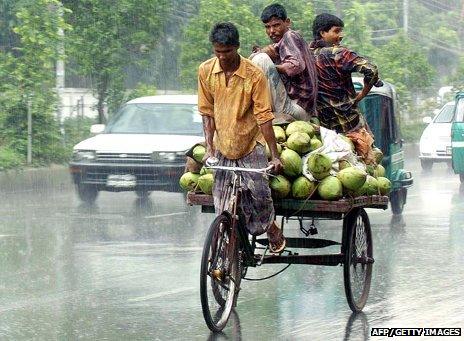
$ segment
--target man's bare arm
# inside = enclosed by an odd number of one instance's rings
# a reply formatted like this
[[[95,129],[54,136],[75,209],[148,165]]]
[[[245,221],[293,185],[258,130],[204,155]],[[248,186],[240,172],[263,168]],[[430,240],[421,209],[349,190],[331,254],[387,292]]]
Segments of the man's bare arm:
[[[214,118],[209,116],[202,116],[203,126],[204,133],[206,141],[206,152],[204,157],[202,161],[203,161],[204,164],[208,157],[213,156],[214,156],[215,152],[213,144],[213,139],[215,131],[216,130]]]
[[[267,144],[269,147],[271,154],[271,160],[272,161],[268,162],[274,166],[274,172],[279,173],[283,170],[283,166],[279,158],[274,131],[272,127],[272,120],[260,125],[261,132],[262,132]]]

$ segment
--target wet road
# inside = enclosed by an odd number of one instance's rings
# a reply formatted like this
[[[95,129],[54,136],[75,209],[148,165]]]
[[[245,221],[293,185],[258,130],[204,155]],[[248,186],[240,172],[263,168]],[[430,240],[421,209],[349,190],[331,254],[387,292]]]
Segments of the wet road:
[[[79,204],[67,175],[59,170],[51,174],[13,175],[0,177],[0,339],[70,340],[208,340],[382,340],[369,334],[372,327],[464,327],[464,188],[460,186],[458,177],[448,170],[446,165],[438,165],[428,174],[422,173],[417,159],[412,156],[416,150],[410,148],[406,168],[413,172],[415,183],[408,196],[408,202],[402,216],[392,216],[391,211],[368,210],[373,232],[375,261],[370,296],[363,314],[352,315],[345,299],[342,267],[330,267],[294,265],[276,277],[265,281],[243,283],[236,312],[222,335],[211,335],[203,321],[199,297],[199,268],[203,239],[213,215],[199,213],[198,207],[186,207],[181,194],[154,192],[148,201],[139,201],[133,193],[101,193],[94,209]],[[341,222],[319,223],[319,237],[340,240]],[[249,277],[263,277],[281,269],[283,265],[266,265],[258,269],[249,269]],[[285,233],[289,236],[300,236],[296,224],[290,224]]]

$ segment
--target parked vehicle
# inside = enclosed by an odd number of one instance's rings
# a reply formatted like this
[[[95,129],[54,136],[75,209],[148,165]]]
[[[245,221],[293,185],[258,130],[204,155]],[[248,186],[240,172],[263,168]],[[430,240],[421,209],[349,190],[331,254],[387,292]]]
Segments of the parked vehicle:
[[[452,166],[455,173],[459,174],[461,183],[464,183],[464,92],[457,93],[453,112],[454,118],[451,129],[452,160]]]
[[[384,157],[382,163],[386,171],[386,176],[392,183],[392,189],[390,195],[390,203],[393,214],[401,214],[407,198],[407,188],[413,185],[413,178],[411,172],[404,169],[404,163],[403,140],[400,135],[398,119],[399,117],[398,100],[396,92],[393,85],[385,81],[382,87],[373,87],[369,94],[358,104],[365,117],[369,126],[373,133],[375,138],[375,145],[382,150]],[[356,89],[361,91],[363,84],[362,79],[354,77],[353,81]]]
[[[79,198],[84,202],[93,203],[97,197],[99,191],[135,191],[139,197],[147,197],[152,190],[175,191],[180,191],[178,181],[184,170],[185,164],[185,152],[193,145],[204,140],[201,117],[197,110],[197,95],[163,95],[137,98],[126,103],[109,121],[106,127],[102,125],[93,125],[90,130],[97,135],[83,141],[74,146],[72,160],[69,167]]]
[[[445,104],[436,116],[432,120],[432,117],[424,117],[423,122],[429,124],[424,130],[420,139],[420,153],[419,157],[421,162],[421,166],[423,170],[430,170],[435,162],[451,162],[451,128],[454,112],[454,102],[450,102]]]

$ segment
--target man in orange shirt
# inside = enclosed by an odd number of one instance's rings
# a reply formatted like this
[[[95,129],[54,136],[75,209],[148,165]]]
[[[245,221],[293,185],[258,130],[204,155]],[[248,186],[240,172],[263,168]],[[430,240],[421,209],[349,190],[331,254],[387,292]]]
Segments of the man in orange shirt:
[[[250,61],[238,54],[239,36],[237,29],[233,24],[226,22],[215,24],[209,36],[215,56],[200,65],[198,75],[198,109],[202,116],[207,149],[205,160],[211,156],[218,157],[220,166],[236,166],[250,168],[264,168],[268,165],[265,149],[266,142],[271,152],[271,164],[276,172],[282,171],[282,164],[278,157],[276,142],[272,126],[274,115],[271,108],[271,101],[267,81],[262,71]],[[243,172],[242,176],[245,189],[241,202],[241,209],[244,214],[249,232],[255,236],[267,232],[271,251],[277,253],[281,252],[285,247],[285,238],[274,220],[275,214],[267,177],[257,173]],[[216,170],[213,192],[216,213],[221,213],[228,204],[230,193],[231,172]]]

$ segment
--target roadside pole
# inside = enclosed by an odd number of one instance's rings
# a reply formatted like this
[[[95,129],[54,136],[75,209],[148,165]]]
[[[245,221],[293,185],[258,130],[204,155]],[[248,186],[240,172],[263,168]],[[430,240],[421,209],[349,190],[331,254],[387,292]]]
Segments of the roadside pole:
[[[28,95],[27,100],[27,164],[31,164],[32,162],[32,120],[31,103],[31,99]]]

